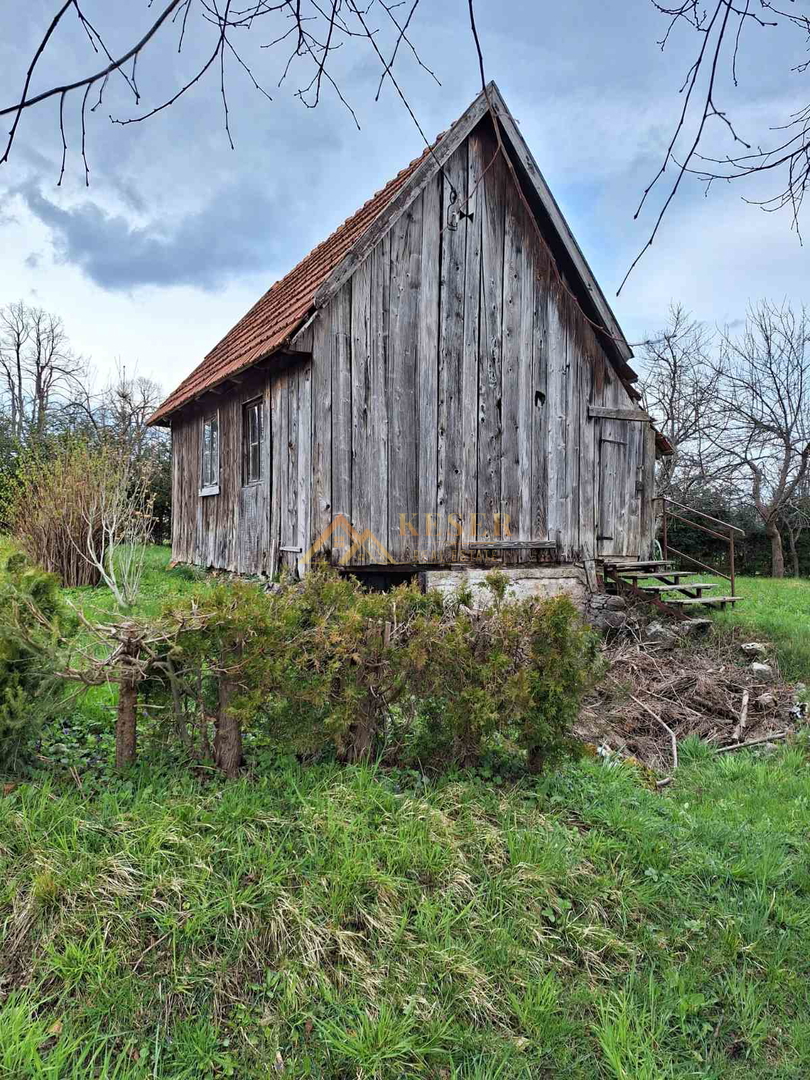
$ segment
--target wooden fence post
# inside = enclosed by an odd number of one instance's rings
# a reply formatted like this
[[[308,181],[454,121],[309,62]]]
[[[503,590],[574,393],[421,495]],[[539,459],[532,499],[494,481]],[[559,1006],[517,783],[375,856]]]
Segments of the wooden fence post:
[[[137,704],[140,673],[138,666],[139,642],[138,636],[130,630],[124,640],[120,662],[121,668],[121,675],[119,683],[119,697],[116,724],[116,768],[122,769],[135,763],[137,752]]]

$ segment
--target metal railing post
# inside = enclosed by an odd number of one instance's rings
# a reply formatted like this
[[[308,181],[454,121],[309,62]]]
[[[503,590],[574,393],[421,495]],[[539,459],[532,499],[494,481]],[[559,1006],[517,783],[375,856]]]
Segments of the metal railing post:
[[[662,498],[662,555],[664,561],[668,561],[668,537],[667,516],[668,514],[666,498]]]
[[[731,592],[732,596],[736,596],[735,579],[735,550],[734,535],[731,531],[729,534],[729,558],[730,570]]]

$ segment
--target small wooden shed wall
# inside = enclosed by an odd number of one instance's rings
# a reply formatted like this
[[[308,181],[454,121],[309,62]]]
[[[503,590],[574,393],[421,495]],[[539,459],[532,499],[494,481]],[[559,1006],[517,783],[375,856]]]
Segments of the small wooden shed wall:
[[[173,558],[248,573],[272,573],[282,565],[292,566],[340,513],[358,530],[369,529],[397,563],[410,566],[436,547],[442,533],[455,543],[460,520],[463,543],[491,539],[507,519],[511,539],[557,542],[560,562],[575,562],[607,555],[646,556],[652,546],[655,435],[651,424],[597,416],[593,410],[639,411],[575,295],[575,281],[562,279],[502,157],[496,155],[494,129],[488,117],[481,122],[370,251],[295,342],[296,354],[279,354],[174,415]],[[244,403],[260,395],[264,402],[266,467],[260,484],[242,483],[242,419]],[[221,442],[219,494],[199,495],[202,420],[217,409]],[[360,552],[352,565],[363,565],[372,557]]]

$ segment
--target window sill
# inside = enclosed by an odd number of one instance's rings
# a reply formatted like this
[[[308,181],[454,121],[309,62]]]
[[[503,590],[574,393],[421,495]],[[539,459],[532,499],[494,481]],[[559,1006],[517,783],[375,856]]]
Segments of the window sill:
[[[200,488],[199,493],[200,497],[204,496],[219,495],[219,484]]]

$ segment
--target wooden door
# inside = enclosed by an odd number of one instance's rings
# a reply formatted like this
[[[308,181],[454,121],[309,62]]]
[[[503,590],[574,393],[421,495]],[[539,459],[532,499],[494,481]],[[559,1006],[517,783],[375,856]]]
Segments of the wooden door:
[[[597,528],[596,545],[597,557],[639,557],[642,542],[642,505],[644,450],[644,425],[636,421],[609,419],[597,421]]]
[[[628,454],[626,421],[602,419],[597,422],[597,465],[598,473],[597,494],[597,524],[596,547],[597,557],[624,556],[624,531],[625,509],[622,504],[623,480]]]

